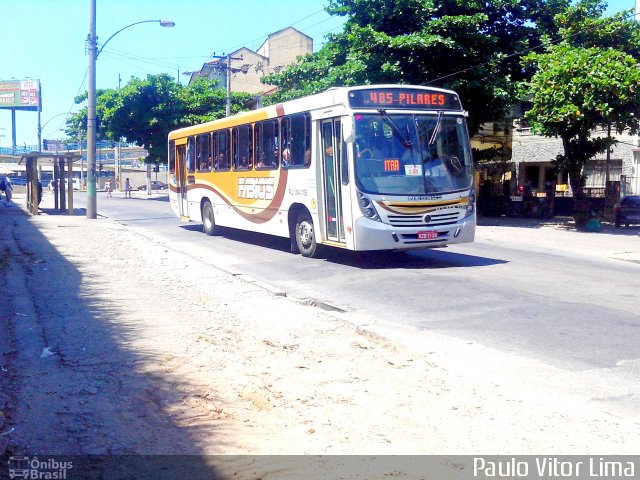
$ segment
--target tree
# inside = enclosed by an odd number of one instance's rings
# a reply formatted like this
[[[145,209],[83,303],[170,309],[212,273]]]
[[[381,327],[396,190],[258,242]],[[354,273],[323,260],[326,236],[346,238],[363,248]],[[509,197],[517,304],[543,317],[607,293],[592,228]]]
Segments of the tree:
[[[216,82],[205,78],[198,79],[190,85],[182,86],[176,82],[168,74],[148,75],[144,80],[133,78],[120,90],[112,89],[98,91],[96,105],[99,137],[114,140],[125,138],[142,146],[150,153],[146,162],[154,162],[165,158],[167,137],[169,131],[186,126],[213,120],[225,116],[226,93],[223,89],[219,89]],[[74,136],[81,127],[86,131],[86,108],[67,121],[67,133]],[[232,114],[242,110],[250,95],[245,93],[234,93],[232,97]],[[77,104],[87,99],[85,95],[76,98]]]
[[[599,126],[610,127],[620,134],[626,130],[636,134],[639,126],[637,115],[640,104],[640,64],[630,53],[638,53],[638,26],[621,15],[611,18],[602,18],[602,2],[590,0],[568,9],[566,13],[557,17],[564,40],[558,44],[548,44],[545,53],[528,55],[525,60],[530,65],[535,65],[537,70],[530,83],[532,108],[526,115],[536,133],[549,137],[559,137],[562,141],[564,153],[556,158],[557,167],[568,173],[575,201],[575,216],[577,225],[584,225],[589,217],[589,207],[584,191],[585,179],[583,169],[588,160],[605,151],[614,141],[607,137],[593,137],[594,129]]]
[[[267,101],[277,102],[321,91],[333,86],[381,83],[425,84],[457,90],[470,114],[469,122],[471,131],[476,131],[480,124],[500,118],[514,100],[519,80],[527,77],[528,72],[522,69],[516,54],[539,44],[540,30],[555,35],[558,27],[553,22],[554,15],[564,10],[569,2],[565,0],[499,0],[489,1],[417,0],[331,0],[328,12],[347,17],[343,32],[330,36],[324,47],[315,54],[307,56],[278,74],[265,77],[263,81],[282,88]]]

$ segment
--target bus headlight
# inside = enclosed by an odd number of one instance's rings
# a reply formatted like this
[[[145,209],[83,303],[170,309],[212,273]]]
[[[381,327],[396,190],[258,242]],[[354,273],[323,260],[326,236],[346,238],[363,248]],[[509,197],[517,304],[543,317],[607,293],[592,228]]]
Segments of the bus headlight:
[[[364,216],[369,219],[376,221],[381,221],[373,204],[369,198],[361,192],[357,192],[358,200],[358,204],[361,211]]]
[[[471,216],[475,211],[476,198],[475,194],[475,190],[472,188],[469,195],[468,203],[466,207],[466,209],[465,218]]]

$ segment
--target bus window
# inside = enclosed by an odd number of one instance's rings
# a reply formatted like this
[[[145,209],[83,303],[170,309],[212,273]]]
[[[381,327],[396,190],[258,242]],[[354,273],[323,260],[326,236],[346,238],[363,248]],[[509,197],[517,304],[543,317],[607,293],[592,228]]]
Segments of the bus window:
[[[175,173],[175,140],[174,142],[173,140],[169,142],[169,161],[168,159],[169,167],[169,171],[171,174]]]
[[[278,124],[277,120],[267,120],[269,121],[260,122],[255,125],[256,157],[256,169],[278,169]]]
[[[195,137],[188,137],[187,148],[186,159],[186,163],[187,171],[191,173],[195,171]]]
[[[341,121],[336,119],[335,124],[336,146],[338,150],[336,158],[341,164],[341,181],[343,185],[349,185],[349,177],[348,164],[346,152],[346,147],[344,139],[342,134]]]
[[[234,163],[234,170],[244,170],[251,169],[253,164],[252,157],[252,127],[249,125],[241,125],[243,126],[236,127],[232,129]]]
[[[198,171],[211,171],[212,166],[211,149],[210,145],[211,139],[210,134],[202,134],[197,136],[197,146],[196,150],[197,158],[197,167]]]
[[[310,159],[311,143],[311,123],[309,113],[298,114],[283,118],[282,124],[282,141],[283,145],[282,158],[282,163],[283,167],[305,166],[305,157]]]
[[[222,130],[214,133],[214,156],[215,154],[214,169],[217,171],[227,171],[230,167],[230,138],[228,130]]]

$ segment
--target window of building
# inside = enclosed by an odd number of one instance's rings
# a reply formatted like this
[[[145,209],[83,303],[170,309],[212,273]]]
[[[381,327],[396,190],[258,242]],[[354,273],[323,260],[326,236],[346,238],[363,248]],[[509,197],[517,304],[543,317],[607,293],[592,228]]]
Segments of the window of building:
[[[590,188],[604,188],[606,184],[607,172],[607,163],[605,159],[590,159],[585,163],[583,172],[586,177],[585,187]],[[619,181],[622,174],[622,159],[615,159],[611,158],[609,162],[609,181]]]

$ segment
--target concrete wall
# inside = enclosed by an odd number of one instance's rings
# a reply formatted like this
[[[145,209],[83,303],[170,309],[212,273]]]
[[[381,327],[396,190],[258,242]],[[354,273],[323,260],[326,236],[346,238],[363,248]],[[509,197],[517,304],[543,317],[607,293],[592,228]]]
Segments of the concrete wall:
[[[313,53],[313,39],[293,28],[289,27],[269,35],[268,39],[257,52],[268,58],[269,64],[269,73],[273,73],[277,67],[283,67],[295,63],[297,57]]]
[[[232,67],[232,71],[241,67],[246,64],[251,64],[246,74],[241,72],[232,73],[231,84],[231,90],[234,92],[246,92],[254,94],[261,93],[272,87],[261,83],[260,79],[263,75],[262,71],[257,71],[255,66],[262,65],[268,65],[268,59],[257,53],[247,48],[243,48],[233,53],[232,57],[238,57],[242,56],[242,60],[236,60],[231,62]]]

